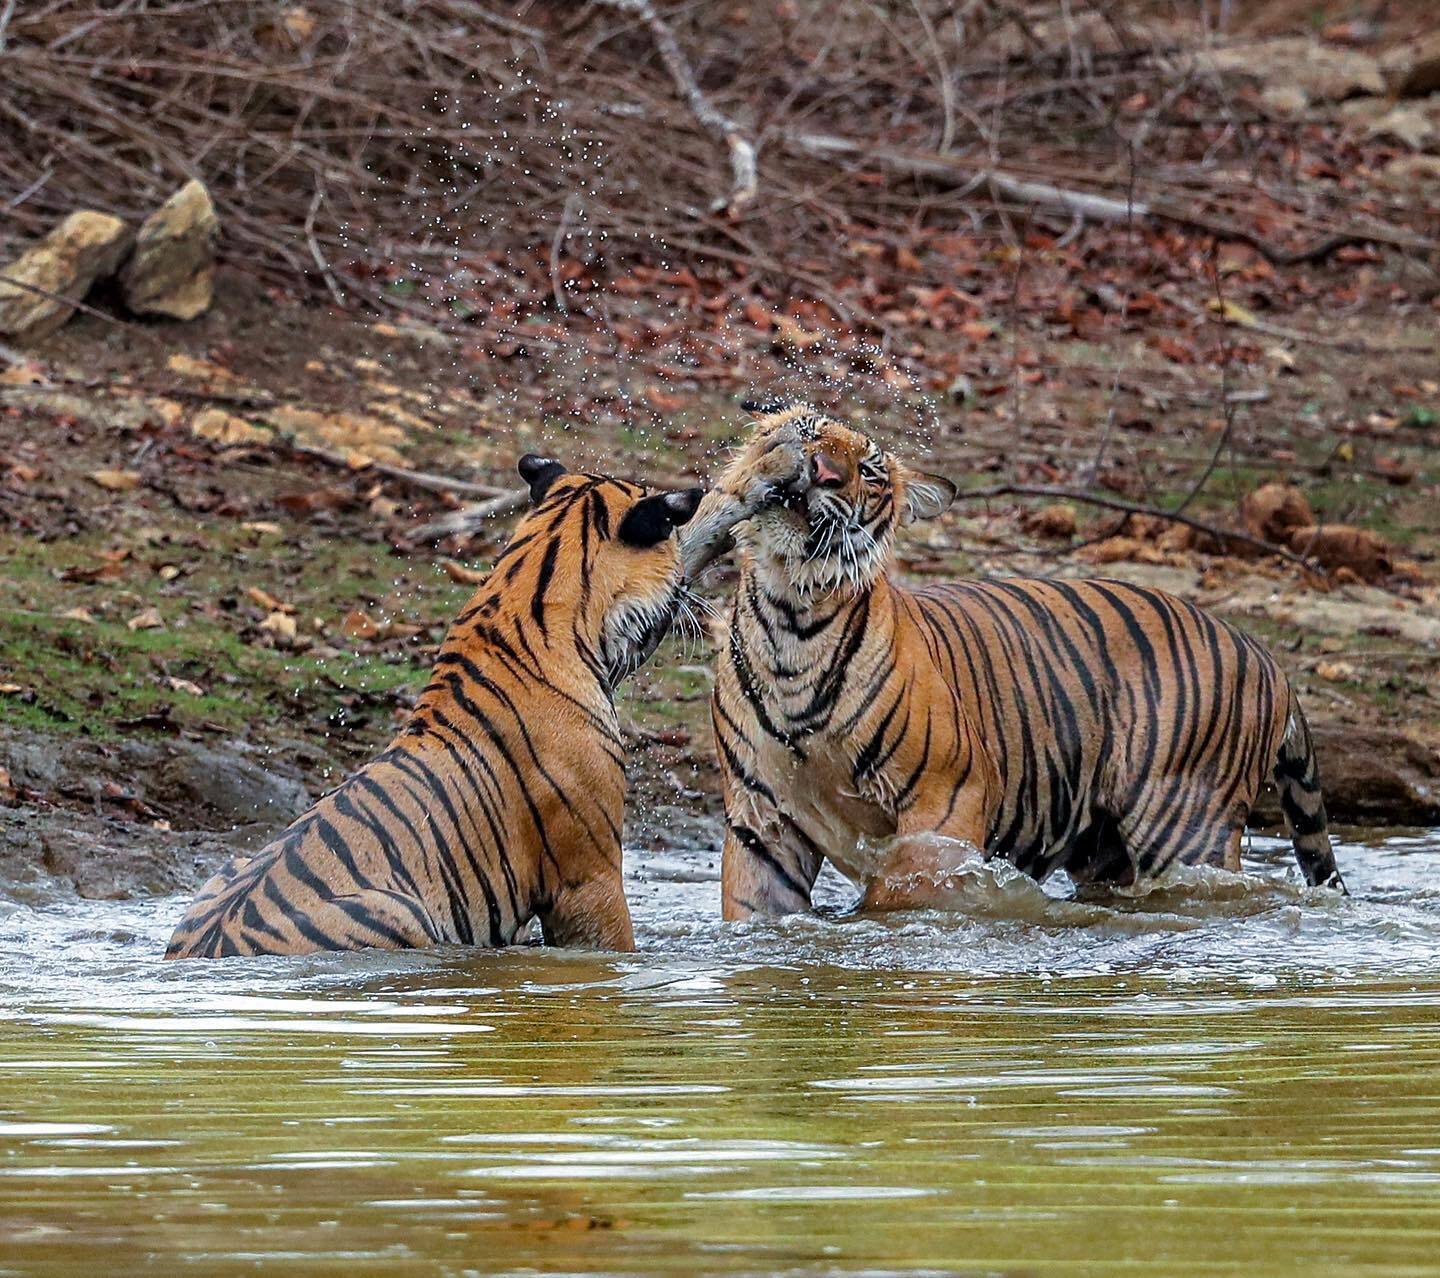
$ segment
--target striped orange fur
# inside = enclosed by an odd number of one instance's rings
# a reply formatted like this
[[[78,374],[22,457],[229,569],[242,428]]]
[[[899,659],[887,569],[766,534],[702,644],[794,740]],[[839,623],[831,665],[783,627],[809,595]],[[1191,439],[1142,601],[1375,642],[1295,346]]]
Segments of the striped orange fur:
[[[507,944],[536,916],[549,942],[631,950],[634,940],[620,872],[624,753],[612,695],[616,684],[645,660],[668,628],[683,596],[687,565],[675,532],[696,510],[701,491],[648,495],[637,485],[597,475],[569,474],[556,462],[530,456],[520,463],[534,502],[490,573],[455,622],[408,723],[383,753],[323,798],[266,848],[233,859],[201,889],[175,930],[166,957],[290,954],[316,950]],[[729,523],[713,511],[705,529],[712,540],[724,535]]]
[[[1165,593],[1115,581],[1016,579],[906,587],[890,575],[896,528],[946,510],[956,491],[946,480],[916,472],[854,430],[803,407],[765,416],[726,480],[733,485],[780,439],[804,450],[803,479],[737,530],[742,566],[729,643],[720,660],[712,707],[727,809],[722,882],[723,914],[732,919],[808,908],[813,882],[825,858],[866,886],[865,904],[877,908],[924,905],[945,878],[938,835],[963,840],[1042,879],[1062,868],[1079,882],[1131,883],[1161,875],[1176,864],[1239,867],[1240,835],[1266,776],[1277,779],[1299,866],[1308,882],[1343,888],[1331,851],[1309,729],[1292,687],[1263,645],[1204,611]],[[882,840],[887,850],[877,865],[865,851],[864,840]]]

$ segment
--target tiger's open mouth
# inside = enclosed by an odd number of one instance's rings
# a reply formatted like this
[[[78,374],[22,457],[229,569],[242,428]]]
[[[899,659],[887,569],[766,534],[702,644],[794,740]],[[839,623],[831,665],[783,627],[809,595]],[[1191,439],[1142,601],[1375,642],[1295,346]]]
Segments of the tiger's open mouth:
[[[882,564],[886,549],[865,524],[866,512],[839,493],[821,488],[804,479],[785,487],[769,508],[770,517],[756,522],[762,544],[785,563],[791,585],[803,593],[822,593],[848,586],[857,588],[868,584]]]

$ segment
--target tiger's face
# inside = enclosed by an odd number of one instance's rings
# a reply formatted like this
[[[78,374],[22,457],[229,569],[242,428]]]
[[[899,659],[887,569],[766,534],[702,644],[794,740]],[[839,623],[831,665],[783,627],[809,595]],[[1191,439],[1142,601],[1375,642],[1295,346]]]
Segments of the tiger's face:
[[[577,638],[593,648],[612,688],[647,661],[678,616],[688,616],[689,600],[676,531],[692,517],[705,491],[699,488],[650,494],[639,485],[598,475],[570,473],[555,460],[527,454],[519,463],[520,475],[528,482],[535,507],[517,529],[513,545],[526,541],[532,525],[550,536],[538,559],[530,615],[543,630],[547,606],[572,613]]]
[[[801,475],[787,484],[765,508],[739,529],[738,539],[760,561],[767,564],[800,596],[864,588],[874,581],[889,557],[897,528],[916,520],[933,518],[949,508],[957,490],[949,480],[912,469],[864,435],[803,405],[761,418],[752,440],[727,474],[725,484],[741,482],[745,468],[755,466],[779,441],[798,440],[806,458]]]

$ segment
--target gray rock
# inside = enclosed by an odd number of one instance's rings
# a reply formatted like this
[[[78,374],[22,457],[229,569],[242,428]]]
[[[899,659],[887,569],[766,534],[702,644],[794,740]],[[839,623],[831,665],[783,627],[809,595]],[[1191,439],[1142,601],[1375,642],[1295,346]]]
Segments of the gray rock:
[[[1382,70],[1394,94],[1402,98],[1422,98],[1440,91],[1440,30],[1406,42],[1389,51],[1381,60]]]
[[[279,775],[241,754],[188,743],[157,768],[149,787],[148,800],[159,807],[203,812],[218,824],[238,825],[258,822],[266,826],[282,826],[297,817],[311,804],[307,790],[297,779]]]
[[[182,187],[143,223],[136,237],[135,250],[121,272],[120,281],[125,306],[138,314],[156,314],[189,321],[209,308],[213,295],[215,245],[220,227],[211,198],[202,182],[193,179]]]
[[[148,805],[178,828],[227,829],[251,823],[269,831],[285,826],[308,807],[311,800],[304,785],[284,763],[279,772],[256,761],[250,748],[238,743],[223,749],[188,740],[159,741],[140,738],[107,745],[80,738],[56,738],[39,734],[0,732],[0,763],[17,787],[83,801],[88,795],[96,811],[114,810],[115,794],[106,792],[107,782]]]
[[[1398,732],[1386,729],[1322,725],[1313,729],[1327,813],[1332,824],[1368,826],[1403,826],[1432,824],[1440,820],[1440,754]],[[1277,827],[1283,823],[1277,795],[1269,786],[1252,813],[1252,824]]]
[[[9,264],[0,268],[0,335],[33,342],[60,328],[76,310],[73,302],[82,300],[97,280],[113,275],[130,245],[130,234],[124,223],[116,217],[92,211],[79,211],[64,219],[56,228]]]

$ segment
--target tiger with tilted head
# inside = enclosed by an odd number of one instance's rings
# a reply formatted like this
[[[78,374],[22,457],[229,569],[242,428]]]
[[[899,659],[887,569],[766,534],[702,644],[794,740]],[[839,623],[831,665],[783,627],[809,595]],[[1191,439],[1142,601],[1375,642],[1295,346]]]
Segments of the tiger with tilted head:
[[[531,455],[519,462],[534,505],[450,631],[408,723],[385,751],[317,803],[263,850],[234,858],[201,889],[172,936],[167,958],[210,957],[458,944],[503,947],[535,916],[548,943],[629,951],[635,947],[622,878],[623,751],[613,689],[648,658],[686,604],[687,584],[727,542],[730,526],[798,472],[800,451],[779,449],[752,471],[746,488],[649,494],[635,484],[591,474],[569,474],[560,463]]]
[[[729,919],[804,910],[824,858],[865,887],[865,908],[906,908],[938,901],[950,838],[1011,862],[1039,881],[1062,868],[1079,884],[1150,881],[1177,864],[1238,868],[1242,830],[1263,781],[1273,770],[1301,871],[1308,882],[1344,890],[1330,847],[1310,734],[1293,688],[1261,644],[1188,603],[1158,591],[1107,580],[1008,579],[905,587],[888,570],[897,528],[945,512],[957,492],[950,481],[912,469],[859,433],[804,406],[766,414],[726,476],[733,485],[777,448],[801,448],[807,457],[799,478],[735,532],[742,565],[728,647],[721,655],[712,709],[724,784],[723,913]],[[864,840],[883,840],[877,858]]]

